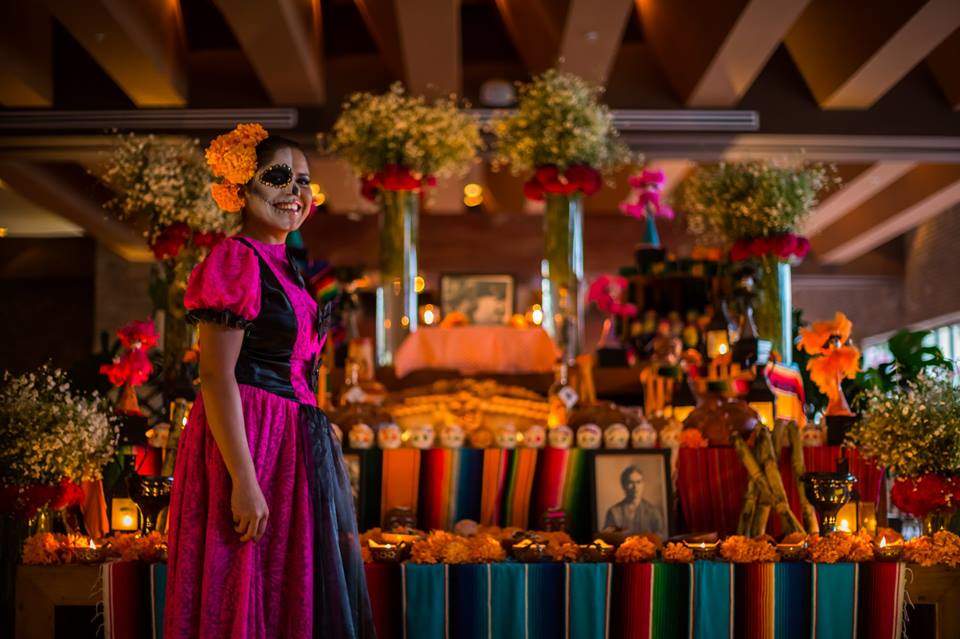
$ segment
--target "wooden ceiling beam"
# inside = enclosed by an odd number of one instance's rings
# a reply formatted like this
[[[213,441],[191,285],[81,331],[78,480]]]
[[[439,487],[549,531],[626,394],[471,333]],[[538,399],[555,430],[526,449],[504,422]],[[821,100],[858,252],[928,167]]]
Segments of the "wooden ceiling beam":
[[[929,0],[914,2],[871,2],[867,0],[813,0],[787,35],[785,44],[812,93],[823,109],[866,109],[872,106],[960,26],[960,4],[955,0]]]
[[[355,4],[360,12],[368,29],[380,50],[382,61],[396,79],[405,78],[405,69],[403,55],[394,0],[355,0]]]
[[[67,172],[65,168],[45,164],[20,161],[0,161],[0,177],[6,185],[22,197],[44,209],[61,216],[83,228],[90,235],[126,260],[134,262],[150,262],[155,259],[141,235],[129,226],[105,214],[102,202],[96,200],[91,194],[90,184],[78,181],[76,173]]]
[[[950,105],[954,111],[960,111],[960,29],[958,29],[934,50],[928,58],[927,63],[937,82],[943,91]]]
[[[254,3],[247,0],[214,0],[235,35],[263,86],[276,104],[287,105],[318,106],[325,103],[325,83],[321,41],[321,12],[319,0],[260,0]]]
[[[810,0],[722,0],[706,3],[695,0],[636,0],[646,35],[678,98],[688,106],[709,107],[729,107],[737,105]]]
[[[62,23],[138,107],[185,106],[187,102],[187,80],[184,62],[184,44],[182,22],[178,3],[165,0],[89,0],[81,2],[74,0],[45,0],[47,6],[57,20]]]
[[[851,179],[845,181],[842,186],[827,197],[811,212],[804,225],[803,232],[809,236],[815,235],[866,201],[914,168],[918,164],[910,161],[877,162]]]
[[[0,104],[9,107],[50,107],[53,103],[52,59],[52,21],[49,13],[44,5],[33,0],[9,0],[0,6]]]
[[[568,12],[561,42],[558,66],[561,70],[571,72],[593,83],[601,86],[605,85],[622,42],[625,28],[631,14],[632,0],[572,0]]]
[[[812,240],[814,253],[822,264],[842,265],[855,259],[912,229],[950,207],[960,202],[960,164],[922,164],[913,168],[836,221],[823,229]]]
[[[556,64],[561,44],[561,37],[563,26],[563,17],[548,0],[496,0],[496,4],[506,28],[526,67],[531,74],[542,73]]]
[[[398,2],[396,13],[405,69],[406,82],[411,92],[431,97],[439,97],[461,92],[462,68],[460,14],[460,0],[403,0],[402,11]]]

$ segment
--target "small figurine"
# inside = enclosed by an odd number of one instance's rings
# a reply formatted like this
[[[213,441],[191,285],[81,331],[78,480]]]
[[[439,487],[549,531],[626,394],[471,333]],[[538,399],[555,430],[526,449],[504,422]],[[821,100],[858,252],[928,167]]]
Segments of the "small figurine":
[[[634,427],[631,433],[631,439],[632,447],[636,449],[647,449],[656,447],[657,443],[658,435],[656,431],[650,423],[644,419],[641,423]]]
[[[802,442],[804,447],[814,447],[824,445],[825,441],[825,437],[823,429],[811,423],[802,430]]]
[[[481,427],[472,431],[469,436],[469,439],[471,447],[481,449],[485,449],[491,447],[493,443],[493,436],[488,429]]]
[[[369,425],[361,422],[354,425],[348,430],[348,440],[350,448],[358,450],[366,450],[372,448],[374,444],[375,438],[373,430]]]
[[[381,425],[377,433],[377,443],[381,449],[395,449],[400,447],[402,443],[400,427],[395,423],[387,423]]]
[[[602,432],[598,425],[593,423],[582,424],[577,430],[576,439],[578,447],[585,449],[599,449],[602,441]]]
[[[447,424],[440,430],[440,442],[442,447],[452,449],[458,449],[463,447],[465,439],[465,434],[463,428],[458,424]]]
[[[496,447],[509,450],[515,449],[517,445],[517,434],[514,426],[509,424],[503,426],[497,430],[496,437]]]
[[[609,449],[626,449],[630,441],[630,434],[625,424],[621,423],[615,423],[608,426],[603,433],[604,446]]]
[[[431,425],[421,425],[410,430],[409,445],[414,448],[422,450],[432,448],[435,438],[435,431]]]
[[[573,443],[573,432],[567,425],[558,425],[548,431],[548,442],[551,447],[561,449],[567,449],[571,447]]]
[[[333,431],[334,435],[339,443],[342,445],[343,439],[343,431],[336,423],[330,422],[330,426]]]
[[[528,427],[523,433],[523,446],[527,448],[532,448],[539,449],[544,447],[546,439],[546,432],[543,426],[535,424]]]

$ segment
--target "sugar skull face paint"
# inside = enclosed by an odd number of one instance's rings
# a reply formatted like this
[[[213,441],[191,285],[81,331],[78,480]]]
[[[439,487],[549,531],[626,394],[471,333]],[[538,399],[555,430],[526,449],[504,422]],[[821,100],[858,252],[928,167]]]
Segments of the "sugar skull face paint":
[[[269,166],[261,172],[258,178],[259,182],[265,186],[280,189],[284,188],[292,182],[293,178],[293,168],[286,164],[281,163]]]

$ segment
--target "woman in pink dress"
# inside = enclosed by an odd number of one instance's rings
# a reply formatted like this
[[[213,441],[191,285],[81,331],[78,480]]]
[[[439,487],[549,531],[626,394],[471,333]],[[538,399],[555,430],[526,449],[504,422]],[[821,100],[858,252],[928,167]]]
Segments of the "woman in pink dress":
[[[325,415],[316,407],[315,388],[320,349],[328,313],[319,312],[284,244],[288,233],[298,229],[309,214],[312,202],[308,164],[304,152],[292,141],[271,137],[258,125],[245,125],[213,142],[207,156],[214,173],[225,180],[213,192],[222,207],[242,211],[242,233],[218,244],[190,276],[185,301],[189,320],[200,324],[200,391],[179,444],[169,516],[169,565],[164,626],[166,638],[205,637],[308,639],[314,637],[349,638],[374,636],[350,488],[340,446]]]

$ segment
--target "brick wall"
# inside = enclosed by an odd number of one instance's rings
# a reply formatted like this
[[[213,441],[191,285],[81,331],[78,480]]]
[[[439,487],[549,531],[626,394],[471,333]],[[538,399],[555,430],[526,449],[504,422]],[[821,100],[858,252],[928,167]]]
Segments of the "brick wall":
[[[98,350],[101,331],[107,331],[113,338],[113,332],[133,319],[145,319],[152,316],[152,306],[149,296],[149,281],[151,264],[129,262],[98,242],[95,257],[94,326],[93,337],[94,348]]]
[[[912,324],[960,311],[960,239],[960,206],[956,206],[917,227],[906,239],[906,253],[904,283],[904,309],[905,323]]]

